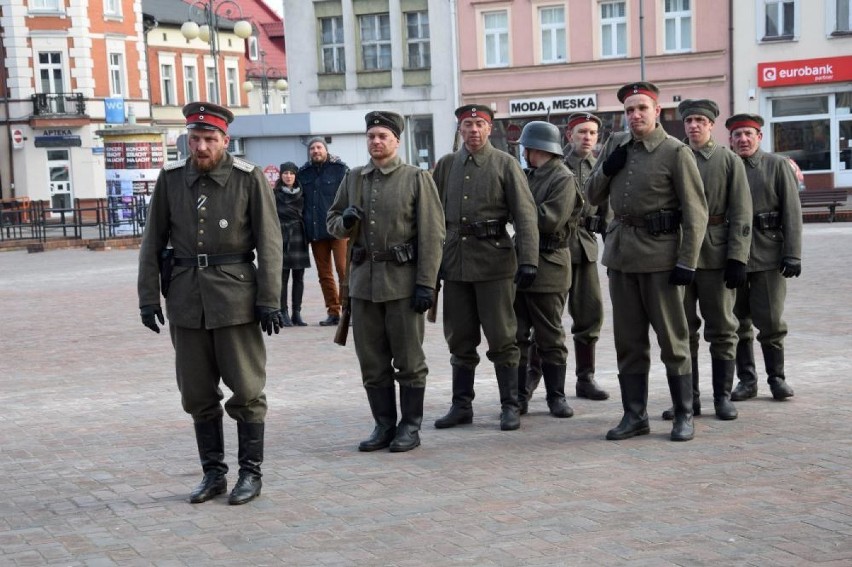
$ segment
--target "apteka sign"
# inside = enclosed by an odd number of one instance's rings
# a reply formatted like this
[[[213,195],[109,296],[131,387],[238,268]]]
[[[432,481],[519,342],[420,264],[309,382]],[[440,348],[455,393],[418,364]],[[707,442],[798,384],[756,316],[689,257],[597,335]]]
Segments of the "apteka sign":
[[[852,81],[852,56],[837,57],[758,63],[758,85],[763,88],[782,86],[803,85],[834,82]]]

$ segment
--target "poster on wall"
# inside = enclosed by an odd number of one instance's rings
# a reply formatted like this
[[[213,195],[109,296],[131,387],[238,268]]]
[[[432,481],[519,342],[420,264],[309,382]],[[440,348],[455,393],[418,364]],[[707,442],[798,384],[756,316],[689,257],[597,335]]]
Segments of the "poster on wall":
[[[148,202],[160,171],[164,163],[164,150],[162,141],[153,142],[143,141],[109,141],[104,143],[107,190],[111,223],[114,225],[116,234],[124,234],[133,233],[136,222],[143,227]]]

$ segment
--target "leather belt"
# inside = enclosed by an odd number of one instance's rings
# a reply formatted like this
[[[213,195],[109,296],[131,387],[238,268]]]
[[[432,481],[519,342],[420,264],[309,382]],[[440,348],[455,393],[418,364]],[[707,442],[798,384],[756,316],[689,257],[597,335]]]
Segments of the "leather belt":
[[[622,224],[635,227],[644,228],[646,227],[646,223],[645,218],[631,215],[616,215],[614,220],[617,220]]]
[[[372,262],[384,262],[391,261],[395,260],[395,255],[393,251],[390,250],[386,251],[373,251],[368,254],[368,256]]]
[[[708,225],[718,225],[726,223],[726,215],[711,215],[708,219]]]
[[[231,254],[202,254],[192,257],[174,257],[174,263],[176,266],[187,267],[191,267],[195,266],[201,268],[218,265],[231,264],[248,263],[254,261],[254,252]]]

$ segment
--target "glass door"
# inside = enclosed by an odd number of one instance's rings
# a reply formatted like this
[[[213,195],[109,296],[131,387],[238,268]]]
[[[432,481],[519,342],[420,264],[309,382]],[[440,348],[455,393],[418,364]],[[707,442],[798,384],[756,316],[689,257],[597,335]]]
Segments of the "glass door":
[[[72,188],[70,177],[70,162],[68,150],[49,150],[47,154],[50,183],[51,209],[72,209],[73,205]]]
[[[852,187],[852,114],[838,115],[837,122],[837,144],[836,148],[838,160],[838,164],[835,179],[835,186],[840,187]]]

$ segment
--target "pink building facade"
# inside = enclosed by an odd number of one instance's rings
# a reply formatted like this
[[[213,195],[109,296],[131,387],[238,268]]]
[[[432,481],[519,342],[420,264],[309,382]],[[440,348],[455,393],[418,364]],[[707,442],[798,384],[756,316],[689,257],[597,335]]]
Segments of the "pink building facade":
[[[729,2],[698,2],[694,0],[460,0],[458,7],[460,102],[490,105],[495,112],[495,126],[491,141],[498,147],[511,149],[524,124],[532,120],[548,120],[563,129],[570,112],[592,111],[604,120],[603,142],[610,131],[624,129],[622,106],[614,94],[622,84],[643,79],[654,83],[661,89],[662,123],[671,135],[683,137],[683,128],[676,110],[679,101],[690,98],[710,98],[718,103],[722,112],[713,132],[718,141],[728,140],[723,121],[731,112],[731,42],[729,20]]]

